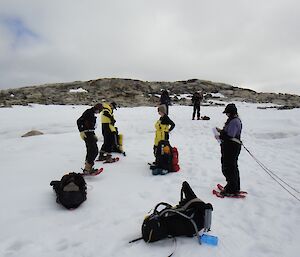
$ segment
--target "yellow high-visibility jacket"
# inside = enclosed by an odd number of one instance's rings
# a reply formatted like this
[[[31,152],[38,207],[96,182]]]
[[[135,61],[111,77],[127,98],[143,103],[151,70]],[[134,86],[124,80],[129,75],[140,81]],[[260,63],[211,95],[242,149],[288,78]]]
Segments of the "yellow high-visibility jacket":
[[[170,125],[168,124],[161,124],[161,120],[158,120],[155,125],[156,130],[154,144],[156,146],[158,145],[159,141],[164,140],[168,140],[167,136],[168,134]]]
[[[175,126],[175,123],[165,114],[156,122],[155,126],[156,130],[154,144],[155,146],[159,146],[158,145],[161,140],[169,140],[169,132],[173,130]]]
[[[101,120],[102,124],[104,123],[108,123],[109,125],[109,129],[110,127],[111,132],[116,132],[116,128],[115,127],[112,123],[112,122],[114,119],[113,111],[112,110],[111,106],[107,103],[103,103],[102,106],[103,104],[103,109],[101,113]]]

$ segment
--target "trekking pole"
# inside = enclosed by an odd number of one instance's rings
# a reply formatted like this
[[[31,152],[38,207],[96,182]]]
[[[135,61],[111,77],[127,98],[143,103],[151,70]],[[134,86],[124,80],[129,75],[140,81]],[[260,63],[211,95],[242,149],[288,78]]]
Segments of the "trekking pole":
[[[290,185],[273,172],[269,169],[260,161],[248,150],[242,142],[241,143],[241,144],[244,148],[249,154],[263,170],[276,182],[285,190],[292,196],[297,200],[300,201],[300,198],[299,198],[293,193],[289,190],[282,184],[283,183],[289,187],[289,188],[293,190],[297,193],[299,194],[300,193],[299,190],[296,189]],[[279,181],[283,182],[281,184]]]

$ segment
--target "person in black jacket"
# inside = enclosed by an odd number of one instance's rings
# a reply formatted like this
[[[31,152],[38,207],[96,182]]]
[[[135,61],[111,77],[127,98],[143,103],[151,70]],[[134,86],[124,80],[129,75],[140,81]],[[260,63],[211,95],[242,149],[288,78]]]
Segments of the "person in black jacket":
[[[98,140],[95,134],[96,116],[94,115],[100,112],[101,112],[103,108],[102,104],[99,103],[97,104],[91,108],[87,109],[77,121],[78,131],[79,129],[81,139],[85,141],[86,149],[87,151],[85,161],[85,166],[83,172],[86,173],[92,173],[96,171],[93,167],[96,156],[97,157],[98,153],[98,149],[97,142]]]
[[[196,112],[197,114],[197,119],[200,120],[200,104],[203,98],[203,95],[201,91],[198,91],[194,93],[191,100],[192,100],[193,106],[193,111],[192,120],[194,120]]]
[[[169,94],[167,90],[163,90],[161,94],[160,101],[160,105],[165,105],[166,107],[166,113],[168,116],[169,111],[168,113],[169,109],[169,105],[171,104],[171,100],[169,96]]]
[[[240,190],[240,179],[238,165],[238,159],[241,149],[241,139],[242,123],[238,115],[237,109],[235,104],[231,103],[226,106],[224,112],[228,117],[228,118],[223,128],[224,129],[216,128],[220,135],[219,137],[221,141],[221,158],[222,172],[226,179],[227,183],[224,189],[221,193],[225,195],[237,194]]]

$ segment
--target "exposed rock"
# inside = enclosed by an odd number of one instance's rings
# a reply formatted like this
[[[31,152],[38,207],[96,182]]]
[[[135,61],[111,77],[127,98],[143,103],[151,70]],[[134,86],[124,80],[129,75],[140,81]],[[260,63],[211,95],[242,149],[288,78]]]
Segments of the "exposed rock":
[[[22,137],[26,137],[39,135],[43,135],[44,133],[41,132],[36,130],[31,130],[33,131],[30,131],[21,136]]]
[[[154,106],[158,103],[161,90],[165,89],[169,90],[173,103],[181,105],[191,105],[190,98],[181,97],[183,94],[191,96],[195,91],[202,90],[205,94],[204,105],[218,105],[223,103],[215,103],[215,100],[221,101],[242,101],[256,103],[271,103],[292,108],[300,108],[300,96],[288,94],[262,93],[258,93],[252,90],[235,87],[227,84],[195,79],[183,81],[169,82],[152,82],[128,79],[108,78],[86,81],[78,81],[67,83],[46,84],[39,86],[35,86],[4,90],[0,90],[0,107],[8,107],[14,105],[28,105],[31,103],[43,104],[74,105],[92,105],[100,101],[115,101],[119,105],[124,107],[143,106]],[[222,95],[223,97],[212,96],[215,94]]]

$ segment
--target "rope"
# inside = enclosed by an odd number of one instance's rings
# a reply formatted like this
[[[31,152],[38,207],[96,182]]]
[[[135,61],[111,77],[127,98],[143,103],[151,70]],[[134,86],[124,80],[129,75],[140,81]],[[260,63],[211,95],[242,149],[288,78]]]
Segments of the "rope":
[[[132,243],[140,240],[144,238],[143,237],[139,237],[139,238],[134,239],[128,242],[131,243]]]
[[[269,169],[260,161],[245,147],[243,143],[242,144],[242,145],[244,148],[249,154],[263,170],[276,182],[285,190],[292,196],[297,200],[300,201],[300,198],[298,197],[283,185],[283,184],[287,185],[290,189],[294,190],[296,193],[300,193],[299,190],[296,189],[290,185],[273,172]],[[281,181],[282,183],[278,182]]]
[[[169,255],[166,257],[170,257],[175,253],[177,246],[177,242],[175,237],[173,237],[174,247],[173,252]]]
[[[166,257],[170,257],[175,253],[177,246],[177,242],[175,237],[172,237],[174,245],[174,248],[171,254],[170,254]],[[129,241],[129,243],[132,243],[140,240],[144,238],[142,237],[138,238],[137,238],[133,240]]]

